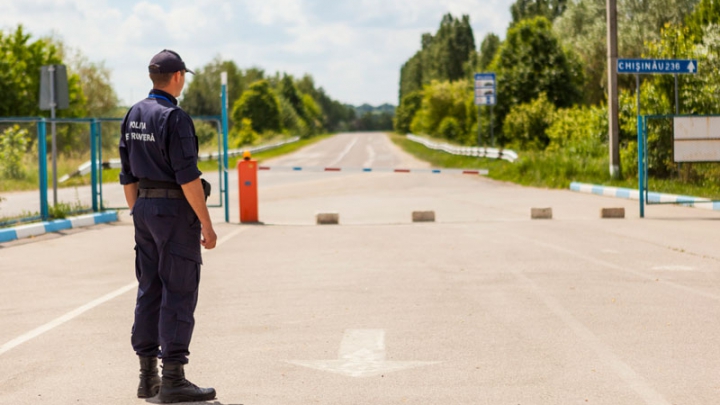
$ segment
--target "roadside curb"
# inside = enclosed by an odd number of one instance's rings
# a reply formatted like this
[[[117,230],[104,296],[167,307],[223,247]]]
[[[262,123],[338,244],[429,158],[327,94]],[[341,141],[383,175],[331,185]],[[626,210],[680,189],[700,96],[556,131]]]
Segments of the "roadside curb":
[[[11,228],[0,229],[0,243],[2,243],[24,238],[42,235],[46,233],[56,232],[64,230],[85,227],[93,225],[118,221],[118,215],[117,211],[109,211],[105,212],[79,216],[65,219],[19,226]]]
[[[676,203],[681,205],[710,210],[720,211],[720,202],[713,202],[711,199],[653,192],[648,192],[648,203]],[[574,182],[570,184],[570,190],[578,192],[593,194],[611,197],[639,200],[639,191],[635,189],[622,188]]]

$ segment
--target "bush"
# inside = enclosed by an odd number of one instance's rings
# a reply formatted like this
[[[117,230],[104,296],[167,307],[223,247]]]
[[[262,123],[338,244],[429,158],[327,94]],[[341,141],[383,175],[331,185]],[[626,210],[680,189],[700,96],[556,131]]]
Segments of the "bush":
[[[194,121],[195,131],[200,145],[216,145],[216,142],[218,134],[217,129],[214,125],[207,121]]]
[[[466,100],[472,97],[472,93],[467,80],[461,80],[456,82],[443,82],[433,81],[424,88],[421,106],[413,118],[410,128],[413,133],[426,134],[440,136],[439,128],[443,120],[448,117],[454,118],[458,124],[461,132],[454,140],[464,143],[468,142],[466,130],[467,116]]]
[[[525,150],[543,150],[549,145],[549,138],[545,131],[552,125],[556,110],[554,104],[548,101],[546,94],[542,92],[538,98],[529,103],[517,105],[512,107],[503,124],[503,132],[506,138],[510,140],[510,147]]]
[[[15,125],[3,131],[0,141],[0,166],[2,170],[3,177],[14,179],[22,179],[25,175],[22,160],[26,152],[28,144],[28,132],[25,128],[21,130],[19,126]]]
[[[456,141],[461,137],[462,133],[461,126],[455,118],[451,117],[445,117],[442,121],[438,129],[438,133],[444,138],[452,141]]]
[[[551,152],[560,152],[587,158],[604,156],[607,152],[607,134],[608,130],[607,107],[586,107],[576,106],[571,108],[561,109],[556,112],[553,122],[546,132],[550,142],[547,150]]]
[[[238,130],[237,126],[231,131],[230,136],[231,140],[229,143],[232,148],[239,148],[246,145],[251,145],[255,143],[261,136],[256,132],[253,129],[252,121],[247,118],[243,118],[240,123],[240,127]]]

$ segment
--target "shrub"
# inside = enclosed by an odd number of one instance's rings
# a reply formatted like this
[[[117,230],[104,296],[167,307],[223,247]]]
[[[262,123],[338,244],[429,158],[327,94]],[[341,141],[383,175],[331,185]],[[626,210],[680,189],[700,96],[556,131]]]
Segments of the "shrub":
[[[217,130],[215,126],[209,122],[205,121],[194,121],[195,131],[200,145],[216,145],[217,136],[218,136]]]
[[[445,117],[442,121],[438,129],[438,132],[443,138],[454,141],[459,139],[461,137],[462,133],[461,127],[457,120],[453,117]]]
[[[243,118],[240,123],[240,129],[234,128],[230,135],[231,140],[231,147],[235,148],[239,148],[246,145],[251,145],[257,141],[260,136],[253,128],[252,121],[248,118]]]
[[[465,127],[468,112],[466,106],[466,99],[473,97],[467,80],[462,80],[455,82],[443,82],[433,81],[424,88],[421,106],[412,120],[410,128],[412,132],[440,136],[439,129],[440,125],[446,117],[453,117],[457,123],[462,123],[459,127],[462,133],[454,139],[464,142],[466,133]]]
[[[503,133],[510,141],[510,147],[524,150],[544,150],[550,142],[546,130],[551,126],[556,110],[554,104],[548,101],[546,94],[542,92],[538,98],[529,103],[519,105],[512,107],[503,124]]]
[[[558,110],[552,123],[546,132],[550,142],[547,150],[553,152],[560,152],[585,158],[602,156],[607,153],[607,134],[608,130],[607,107],[584,107],[576,106],[571,108]]]
[[[21,130],[19,126],[15,125],[3,131],[0,141],[0,167],[2,167],[2,172],[3,176],[12,179],[22,179],[25,175],[22,163],[22,160],[26,152],[28,144],[28,132],[25,128]]]

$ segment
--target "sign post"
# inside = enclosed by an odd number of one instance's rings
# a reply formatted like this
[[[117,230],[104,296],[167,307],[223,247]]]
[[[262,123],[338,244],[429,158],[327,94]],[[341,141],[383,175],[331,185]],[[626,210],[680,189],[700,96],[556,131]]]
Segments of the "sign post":
[[[496,85],[496,77],[495,73],[475,73],[475,103],[478,107],[483,106],[490,106],[490,142],[493,147],[494,145],[493,109],[497,102]],[[478,144],[481,145],[481,129],[480,116],[478,116]]]
[[[621,74],[636,74],[637,98],[637,132],[638,154],[638,180],[640,217],[644,218],[646,170],[647,166],[646,145],[646,140],[643,134],[645,125],[645,121],[641,115],[640,84],[640,74],[671,74],[675,75],[676,81],[675,91],[676,107],[676,115],[679,111],[678,106],[678,101],[677,74],[696,74],[698,64],[697,60],[664,59],[618,59],[617,66],[617,72]]]
[[[56,127],[56,109],[65,109],[69,108],[69,97],[66,67],[63,65],[47,65],[41,67],[40,94],[40,101],[39,106],[41,110],[51,110],[52,146],[53,189],[53,200],[54,206],[57,205],[57,150]],[[40,159],[45,159],[45,156],[41,156]]]

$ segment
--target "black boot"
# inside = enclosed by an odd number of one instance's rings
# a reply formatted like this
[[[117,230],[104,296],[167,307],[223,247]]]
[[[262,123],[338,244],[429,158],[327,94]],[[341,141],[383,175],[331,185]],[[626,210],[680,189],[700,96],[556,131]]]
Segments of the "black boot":
[[[216,392],[214,388],[200,388],[189,381],[185,379],[183,363],[163,363],[162,382],[159,395],[159,400],[163,403],[192,402],[213,400],[216,396]]]
[[[157,357],[139,357],[140,361],[140,380],[137,393],[138,398],[151,398],[158,394],[161,383],[161,379],[158,374],[157,363]]]

